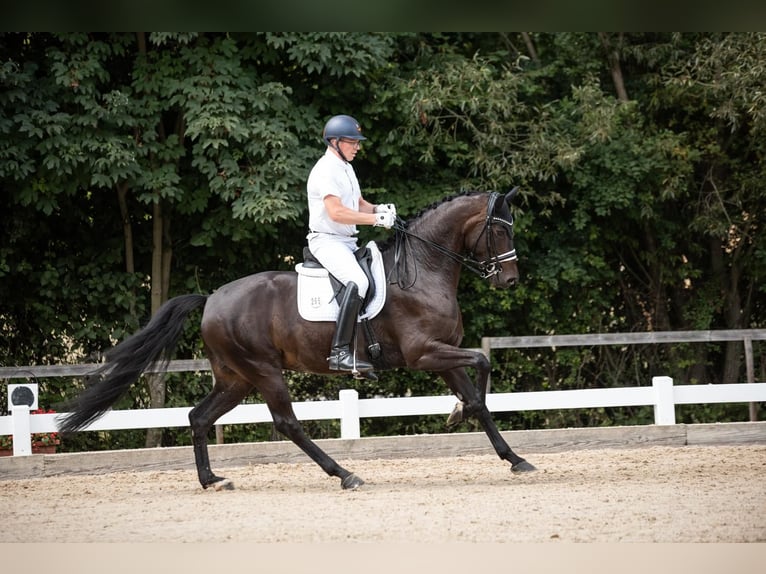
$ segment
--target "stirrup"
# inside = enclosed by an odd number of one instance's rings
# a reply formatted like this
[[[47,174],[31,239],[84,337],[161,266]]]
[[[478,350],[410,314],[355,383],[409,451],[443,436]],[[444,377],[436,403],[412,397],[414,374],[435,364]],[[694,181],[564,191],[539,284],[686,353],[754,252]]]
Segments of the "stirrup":
[[[379,379],[376,373],[372,369],[367,371],[358,371],[352,372],[353,378],[357,380],[365,380],[375,382],[377,382]]]
[[[331,370],[350,372],[356,376],[359,372],[367,372],[374,369],[374,366],[364,361],[357,361],[355,354],[351,352],[348,348],[333,349],[328,359],[328,365]]]

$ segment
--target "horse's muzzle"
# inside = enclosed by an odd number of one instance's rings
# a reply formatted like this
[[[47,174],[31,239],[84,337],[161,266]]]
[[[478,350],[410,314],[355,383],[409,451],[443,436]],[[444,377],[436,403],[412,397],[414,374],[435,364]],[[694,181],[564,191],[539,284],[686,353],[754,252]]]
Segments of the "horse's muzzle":
[[[496,274],[491,277],[490,282],[491,285],[497,288],[506,289],[517,286],[519,278],[518,272],[513,271],[511,272],[501,272]]]

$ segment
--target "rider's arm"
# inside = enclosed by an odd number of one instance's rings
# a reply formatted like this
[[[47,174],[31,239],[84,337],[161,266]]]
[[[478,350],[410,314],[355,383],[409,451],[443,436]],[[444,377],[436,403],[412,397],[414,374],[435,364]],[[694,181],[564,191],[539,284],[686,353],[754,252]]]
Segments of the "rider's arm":
[[[360,198],[359,205],[359,211],[366,213],[374,213],[375,205],[367,201],[363,198]]]
[[[356,211],[343,205],[339,197],[332,195],[326,195],[323,201],[328,214],[331,219],[337,223],[352,225],[373,225],[376,221],[376,217],[372,210],[373,206],[364,200],[360,200],[360,211]],[[365,211],[362,210],[362,203],[365,203]]]

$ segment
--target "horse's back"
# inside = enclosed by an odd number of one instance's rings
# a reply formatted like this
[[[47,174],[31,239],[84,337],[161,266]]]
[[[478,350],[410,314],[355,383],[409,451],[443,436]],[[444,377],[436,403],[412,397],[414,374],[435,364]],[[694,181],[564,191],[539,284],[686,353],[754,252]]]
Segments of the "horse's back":
[[[297,305],[295,301],[295,296],[297,281],[297,273],[289,271],[265,271],[240,278],[224,285],[215,290],[208,299],[203,316],[203,324],[223,319],[227,320],[249,314],[271,314],[271,310],[278,305],[280,312],[288,312],[293,307],[297,313]]]
[[[297,273],[288,271],[267,271],[241,278],[220,287],[209,298],[202,317],[201,334],[211,360],[218,359],[229,365],[241,362],[244,358],[250,361],[265,361],[273,367],[321,372],[327,368],[325,347],[329,347],[333,323],[307,322],[299,316],[296,296],[297,286]]]

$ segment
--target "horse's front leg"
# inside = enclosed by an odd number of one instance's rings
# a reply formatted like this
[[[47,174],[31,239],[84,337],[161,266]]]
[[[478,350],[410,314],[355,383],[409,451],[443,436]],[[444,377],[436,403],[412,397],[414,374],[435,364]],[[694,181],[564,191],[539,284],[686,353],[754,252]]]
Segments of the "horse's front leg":
[[[474,369],[476,374],[475,381],[475,388],[478,392],[479,400],[484,405],[486,398],[487,385],[490,372],[490,362],[484,354],[466,349],[446,345],[421,357],[414,368],[425,370],[442,371],[446,365],[457,367],[470,367]],[[463,393],[459,391],[454,391],[458,399],[457,403],[448,418],[446,423],[448,427],[461,423],[468,416],[464,411],[465,404]]]
[[[533,471],[537,469],[515,453],[501,435],[485,403],[483,395],[472,383],[463,366],[447,371],[443,371],[439,373],[449,387],[462,402],[462,414],[466,417],[476,417],[479,421],[499,457],[510,462],[512,471],[519,472]]]

